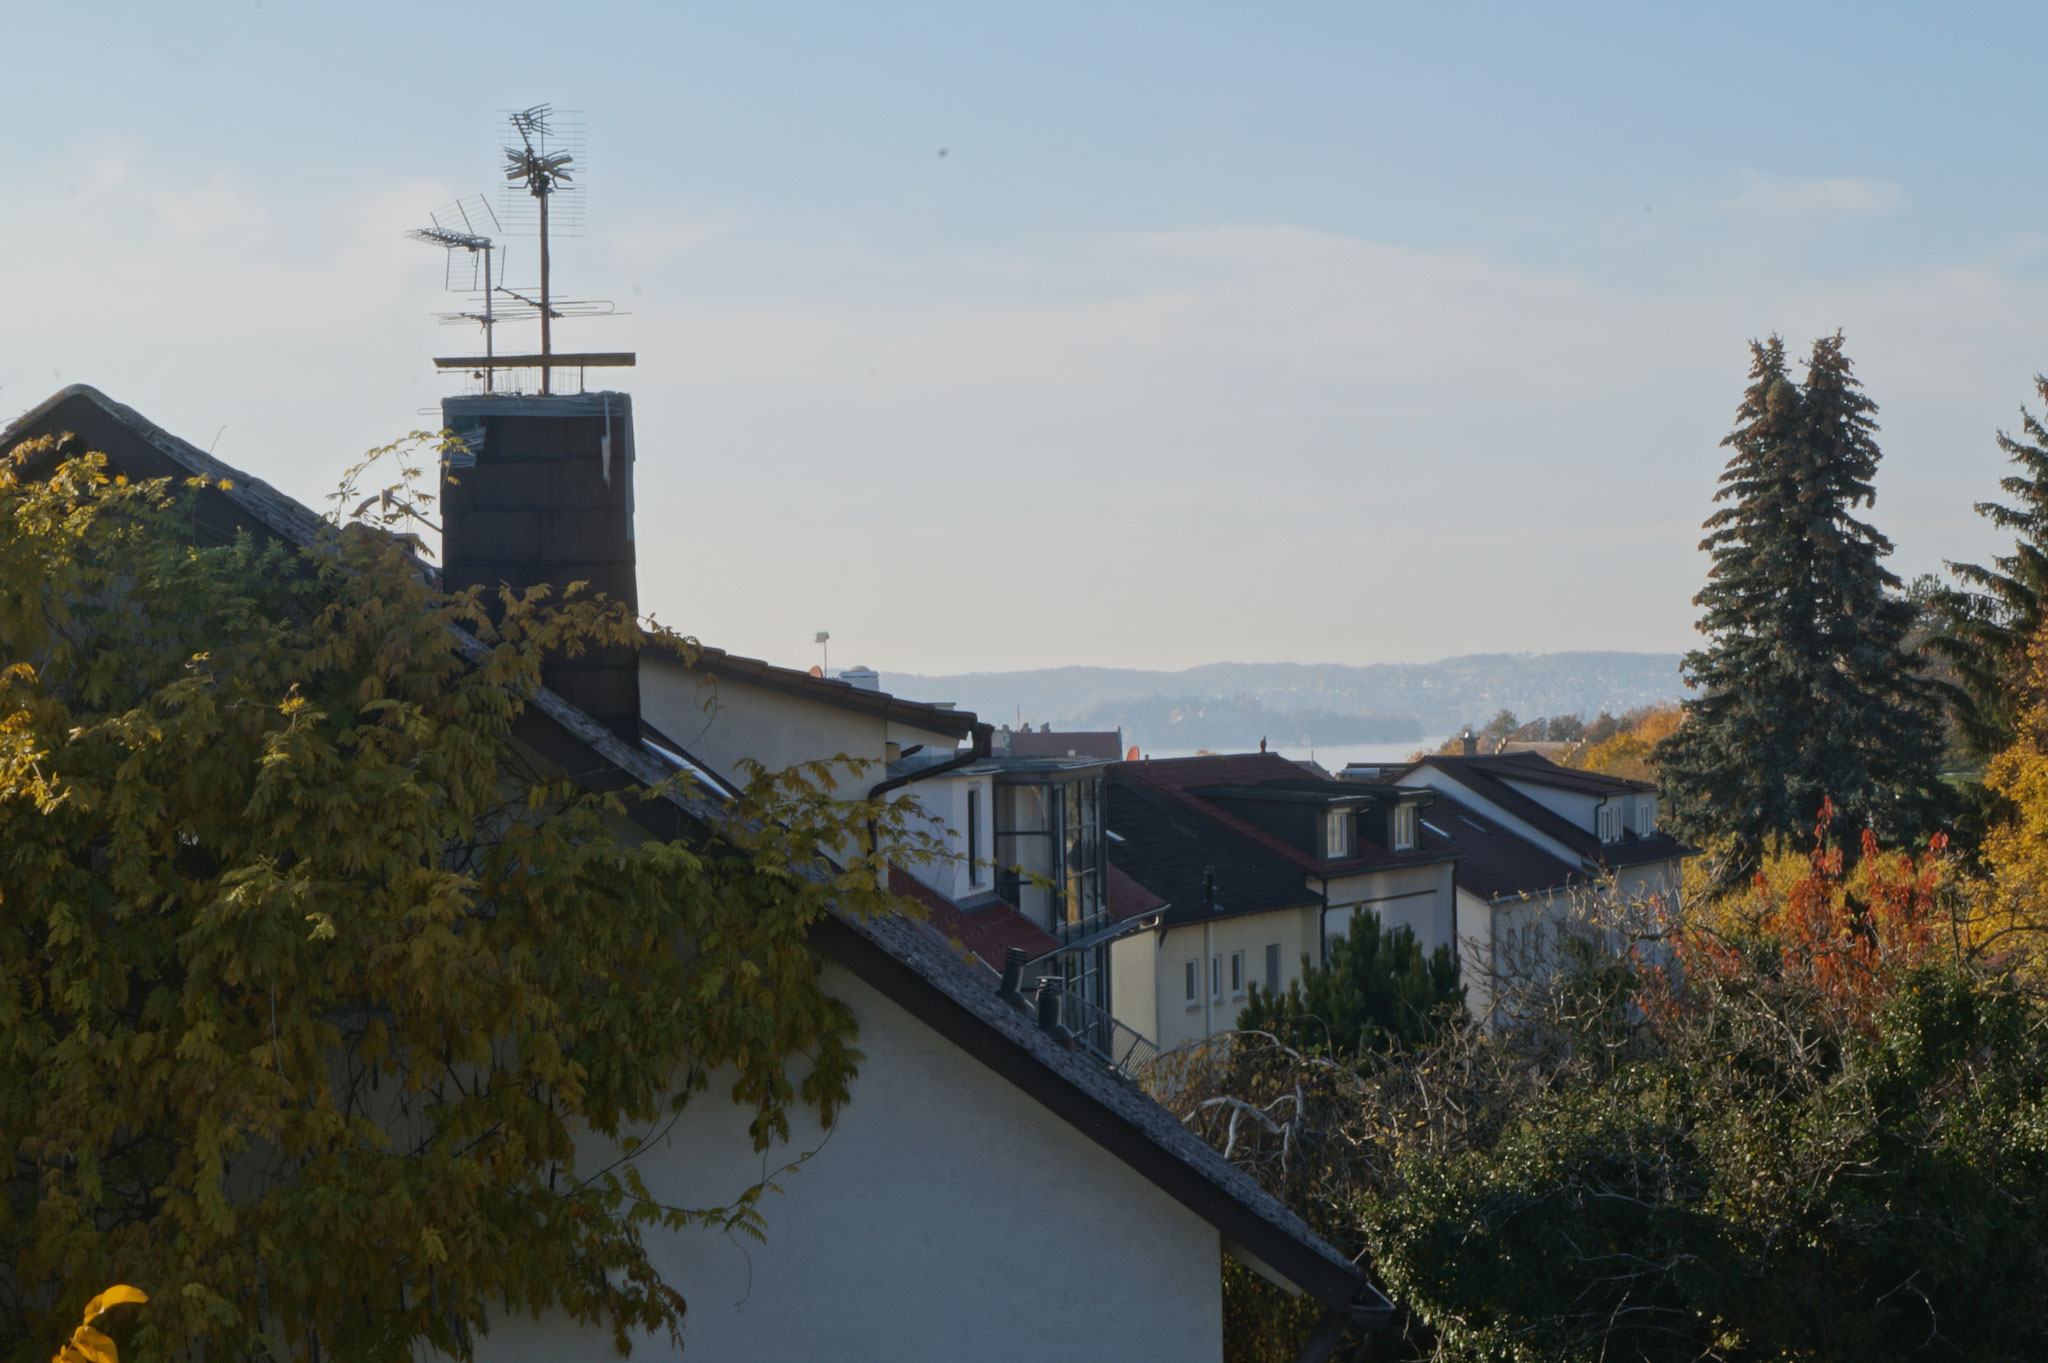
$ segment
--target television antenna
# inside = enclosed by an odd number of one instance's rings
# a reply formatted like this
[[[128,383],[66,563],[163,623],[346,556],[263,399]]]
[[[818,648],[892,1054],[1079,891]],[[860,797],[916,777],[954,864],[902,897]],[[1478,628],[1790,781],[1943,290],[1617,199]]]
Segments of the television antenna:
[[[405,234],[411,239],[446,248],[445,286],[449,291],[476,293],[481,282],[482,313],[462,312],[441,315],[443,320],[474,320],[482,326],[485,343],[484,391],[492,392],[495,367],[494,328],[498,320],[493,311],[493,253],[499,249],[483,229],[500,230],[496,216],[482,196],[470,196],[429,215],[434,226],[416,229]],[[469,269],[467,283],[457,283],[465,256]]]
[[[482,308],[439,315],[445,323],[477,322],[484,327],[485,356],[436,357],[436,368],[479,372],[486,392],[493,391],[498,372],[538,368],[540,394],[551,393],[554,368],[632,366],[637,358],[630,352],[555,352],[551,324],[566,317],[616,315],[610,300],[560,299],[553,296],[551,243],[557,235],[580,235],[583,222],[583,137],[579,118],[539,105],[507,114],[508,137],[503,140],[504,199],[497,214],[478,196],[465,199],[434,217],[434,227],[409,233],[413,238],[445,246],[449,252],[449,289],[475,294],[480,271]],[[533,230],[538,237],[538,285],[510,287],[504,247],[482,229],[487,222],[490,232]],[[500,356],[494,347],[495,326],[530,319],[539,321],[539,354]],[[461,250],[467,253],[471,269],[466,287],[457,285]],[[493,278],[493,251],[498,268]]]

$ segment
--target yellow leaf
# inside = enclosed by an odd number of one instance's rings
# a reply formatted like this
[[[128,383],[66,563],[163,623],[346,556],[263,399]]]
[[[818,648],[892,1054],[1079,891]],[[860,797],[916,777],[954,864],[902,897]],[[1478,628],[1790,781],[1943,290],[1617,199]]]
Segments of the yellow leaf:
[[[149,1296],[140,1289],[126,1284],[117,1284],[100,1293],[89,1302],[84,1312],[83,1321],[87,1325],[106,1310],[118,1305],[147,1303]]]
[[[59,1355],[60,1363],[118,1363],[117,1351],[113,1342],[108,1336],[90,1326],[80,1325]]]

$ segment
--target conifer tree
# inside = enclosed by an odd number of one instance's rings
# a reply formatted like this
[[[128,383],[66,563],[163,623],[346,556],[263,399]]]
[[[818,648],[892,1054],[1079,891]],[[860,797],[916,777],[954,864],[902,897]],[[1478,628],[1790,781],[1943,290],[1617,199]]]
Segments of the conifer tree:
[[[2024,649],[2041,627],[2048,590],[2048,427],[2022,407],[2022,439],[1997,432],[1997,442],[2018,469],[1999,484],[2012,503],[1982,502],[1974,509],[1998,528],[2016,532],[2013,553],[1994,557],[1989,566],[1951,562],[1947,566],[1960,586],[1941,595],[1937,603],[1949,626],[1929,643],[1955,666],[1960,691],[1952,706],[1960,739],[1973,755],[1986,759],[2010,745],[2014,735],[2013,680],[2025,664]],[[2048,404],[2048,375],[2035,378],[2037,393]]]
[[[1872,828],[1886,843],[1901,844],[1924,832],[1933,819],[1941,748],[1938,712],[1930,685],[1915,675],[1903,650],[1914,614],[1881,561],[1892,549],[1887,539],[1851,513],[1874,502],[1876,405],[1861,392],[1838,333],[1814,343],[1803,390],[1790,376],[1780,338],[1752,344],[1751,380],[1725,445],[1732,450],[1701,547],[1713,556],[1708,584],[1695,599],[1709,646],[1687,655],[1685,723],[1658,751],[1680,834],[1728,846],[1742,865],[1754,860],[1774,837],[1795,837],[1811,827],[1824,799],[1831,799],[1849,826]]]
[[[1267,993],[1254,982],[1237,1024],[1240,1029],[1271,1032],[1296,1048],[1353,1057],[1426,1041],[1464,1009],[1466,990],[1459,980],[1459,962],[1448,944],[1426,955],[1409,926],[1385,928],[1376,912],[1363,908],[1353,915],[1348,934],[1330,940],[1328,962],[1320,965],[1304,960],[1303,974],[1279,994]]]

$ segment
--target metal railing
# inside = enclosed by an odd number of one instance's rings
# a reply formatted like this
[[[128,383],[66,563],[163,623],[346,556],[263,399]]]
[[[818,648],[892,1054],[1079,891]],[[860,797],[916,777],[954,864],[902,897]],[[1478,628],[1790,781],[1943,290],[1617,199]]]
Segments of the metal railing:
[[[1074,1034],[1078,1042],[1111,1066],[1133,1074],[1140,1072],[1158,1056],[1160,1050],[1153,1041],[1113,1016],[1110,1012],[1067,990],[1059,989],[1060,1022]]]

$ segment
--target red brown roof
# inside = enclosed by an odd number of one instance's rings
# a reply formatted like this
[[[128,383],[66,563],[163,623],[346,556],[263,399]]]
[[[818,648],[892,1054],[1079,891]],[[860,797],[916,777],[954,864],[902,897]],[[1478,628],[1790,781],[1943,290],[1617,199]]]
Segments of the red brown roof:
[[[889,892],[917,903],[926,910],[929,923],[947,939],[958,944],[984,967],[999,973],[1006,949],[1013,946],[1024,950],[1026,961],[1035,960],[1059,949],[1059,940],[1001,901],[968,911],[898,867],[890,866]]]
[[[1158,912],[1168,907],[1168,901],[1150,890],[1112,863],[1108,869],[1106,881],[1108,915],[1114,922],[1124,922]]]

